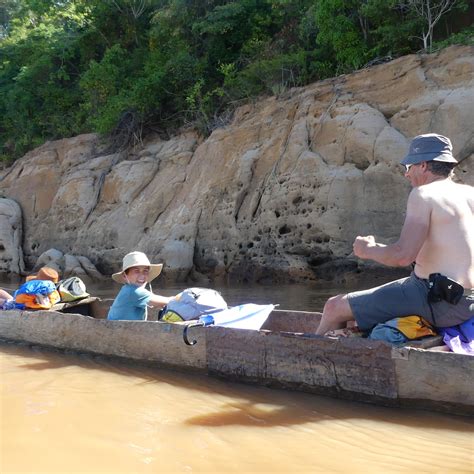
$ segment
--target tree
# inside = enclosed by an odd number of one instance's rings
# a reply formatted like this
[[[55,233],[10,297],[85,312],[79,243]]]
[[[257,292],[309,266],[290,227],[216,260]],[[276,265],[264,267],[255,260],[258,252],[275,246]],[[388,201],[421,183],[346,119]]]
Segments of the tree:
[[[18,0],[0,0],[0,40],[8,35],[10,25],[11,17],[15,15],[15,14],[20,8]]]
[[[411,10],[424,21],[424,25],[422,33],[423,46],[425,51],[431,51],[432,48],[434,28],[444,14],[450,11],[459,0],[408,0],[401,3]]]
[[[442,40],[459,21],[460,11],[468,5],[468,0],[0,0],[0,161],[15,158],[45,141],[93,131],[117,136],[117,129],[124,137],[121,143],[150,130],[170,131],[190,122],[207,132],[225,121],[234,107],[261,94],[278,94],[288,88],[356,69],[381,56],[398,56],[419,50],[420,29],[426,50],[431,47],[435,25]],[[439,25],[441,16],[446,19],[446,31],[441,31]],[[472,30],[466,28],[462,32],[466,41]]]
[[[317,43],[322,46],[332,49],[340,72],[347,72],[358,68],[366,62],[367,44],[366,39],[368,32],[368,27],[367,20],[363,13],[363,9],[365,2],[361,0],[320,0],[316,5],[315,16],[318,29]]]

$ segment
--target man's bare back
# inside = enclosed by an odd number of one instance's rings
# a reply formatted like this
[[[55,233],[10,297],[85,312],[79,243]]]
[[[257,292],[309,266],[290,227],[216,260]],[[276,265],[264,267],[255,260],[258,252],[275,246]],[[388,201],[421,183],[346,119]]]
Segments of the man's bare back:
[[[455,183],[450,178],[446,178],[416,188],[411,192],[417,195],[416,203],[420,200],[427,205],[430,213],[428,234],[416,258],[415,273],[419,278],[427,278],[432,273],[440,273],[454,279],[466,288],[474,288],[474,187]]]

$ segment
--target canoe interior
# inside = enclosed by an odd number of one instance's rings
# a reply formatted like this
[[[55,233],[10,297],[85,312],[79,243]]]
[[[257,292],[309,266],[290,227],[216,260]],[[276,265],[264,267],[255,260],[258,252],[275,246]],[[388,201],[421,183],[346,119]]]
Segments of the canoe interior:
[[[321,313],[316,312],[285,310],[275,309],[269,316],[261,328],[264,331],[292,333],[296,335],[300,335],[304,334],[309,335],[315,333],[321,318]],[[98,319],[106,319],[109,308],[114,299],[100,299],[91,297],[74,304],[59,305],[57,309],[64,313],[76,314],[80,314]],[[441,335],[408,342],[406,346],[422,349],[430,349],[444,352],[449,349],[443,344]],[[148,316],[148,321],[158,321],[158,310],[150,309]]]
[[[321,318],[321,314],[316,312],[283,310],[275,309],[269,316],[261,329],[276,332],[309,333],[315,333]],[[77,303],[58,307],[57,309],[64,313],[80,314],[98,319],[106,319],[109,308],[113,301],[112,299],[88,298]],[[158,321],[158,311],[155,309],[149,309],[148,318],[149,321]]]

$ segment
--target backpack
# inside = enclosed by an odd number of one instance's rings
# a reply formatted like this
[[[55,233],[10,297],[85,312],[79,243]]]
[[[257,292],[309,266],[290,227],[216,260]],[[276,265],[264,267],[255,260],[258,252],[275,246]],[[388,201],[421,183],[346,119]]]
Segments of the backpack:
[[[60,301],[60,296],[54,283],[48,280],[30,280],[21,285],[18,290],[14,293],[14,302],[20,304],[29,309],[49,309],[54,305]]]
[[[202,288],[189,288],[184,290],[165,306],[161,312],[160,320],[168,322],[178,322],[196,319],[203,315],[217,312],[228,308],[227,304],[220,294],[217,290]]]
[[[73,276],[58,282],[57,287],[62,302],[70,302],[82,299],[87,297],[90,295],[86,291],[86,287],[83,281],[79,277]]]

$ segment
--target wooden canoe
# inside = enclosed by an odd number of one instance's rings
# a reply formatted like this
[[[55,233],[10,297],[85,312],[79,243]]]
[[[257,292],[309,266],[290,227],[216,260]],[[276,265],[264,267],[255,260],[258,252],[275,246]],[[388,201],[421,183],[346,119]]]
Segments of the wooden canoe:
[[[407,346],[396,347],[384,342],[357,338],[332,339],[314,335],[320,319],[320,313],[297,311],[273,310],[260,331],[234,329],[215,326],[190,328],[189,333],[198,343],[190,346],[183,343],[183,324],[152,321],[109,321],[105,319],[107,305],[95,298],[89,298],[79,306],[63,305],[60,311],[0,311],[0,339],[25,342],[30,344],[133,360],[150,365],[162,366],[197,372],[233,381],[252,383],[389,406],[403,406],[463,415],[474,415],[474,357],[444,351],[437,337]]]

